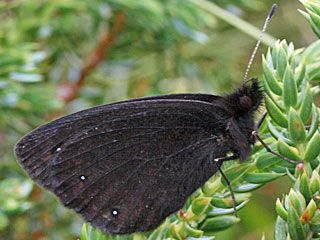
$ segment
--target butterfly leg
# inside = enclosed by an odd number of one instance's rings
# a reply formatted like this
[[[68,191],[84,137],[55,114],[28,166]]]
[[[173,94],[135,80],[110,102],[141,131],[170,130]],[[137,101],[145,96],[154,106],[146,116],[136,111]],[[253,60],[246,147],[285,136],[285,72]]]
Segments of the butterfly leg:
[[[290,163],[295,164],[299,164],[304,162],[302,161],[294,161],[285,157],[280,154],[276,152],[275,152],[268,147],[268,146],[261,138],[258,134],[257,131],[253,131],[252,133],[252,137],[253,135],[257,140],[261,142],[261,143],[266,149],[266,150],[272,154],[273,154]]]
[[[290,163],[295,164],[303,163],[303,161],[294,161],[283,156],[282,155],[271,150],[267,145],[261,138],[258,134],[257,130],[256,130],[252,132],[252,136],[257,139],[257,140],[261,142],[261,143],[266,149],[266,150],[272,154],[273,154]],[[256,126],[256,129],[259,129],[267,114],[267,111],[265,111],[263,115],[258,122]]]
[[[222,162],[231,160],[235,160],[235,159],[239,158],[239,154],[235,154],[231,156],[227,156],[219,158],[213,159],[214,162],[218,170],[226,182],[230,191],[231,194],[233,207],[235,215],[237,218],[239,217],[237,212],[235,198],[233,190],[230,182],[226,176],[223,172],[220,166],[222,164],[217,164],[221,161]]]
[[[256,125],[256,128],[254,129],[259,129],[267,114],[267,112],[266,110]]]

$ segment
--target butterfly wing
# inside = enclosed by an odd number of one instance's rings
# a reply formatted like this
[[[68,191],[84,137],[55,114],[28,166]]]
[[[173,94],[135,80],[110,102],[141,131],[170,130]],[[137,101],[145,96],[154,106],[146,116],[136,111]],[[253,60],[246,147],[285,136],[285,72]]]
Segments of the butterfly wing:
[[[147,231],[155,228],[170,214],[182,208],[188,196],[198,188],[216,172],[216,167],[210,160],[210,153],[215,157],[224,156],[227,152],[220,146],[224,142],[217,141],[222,133],[224,119],[222,114],[210,104],[204,101],[184,100],[181,95],[172,99],[151,98],[138,101],[128,101],[96,107],[63,117],[38,128],[20,140],[16,147],[16,153],[18,160],[34,181],[56,194],[65,206],[72,208],[95,226],[107,233],[129,233],[139,231]]]
[[[212,103],[216,101],[217,99],[221,99],[222,97],[210,94],[194,93],[179,93],[175,94],[168,94],[164,95],[152,96],[134,99],[127,100],[119,102],[113,103],[114,104],[120,104],[125,103],[142,101],[149,100],[175,100],[173,99],[180,100],[191,100],[200,101],[208,103]]]

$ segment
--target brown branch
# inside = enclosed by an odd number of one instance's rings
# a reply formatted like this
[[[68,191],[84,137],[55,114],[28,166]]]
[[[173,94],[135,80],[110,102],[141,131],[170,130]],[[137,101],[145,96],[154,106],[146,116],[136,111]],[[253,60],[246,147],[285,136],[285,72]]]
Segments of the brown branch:
[[[58,94],[60,99],[64,100],[66,106],[70,102],[75,99],[82,86],[87,75],[91,73],[99,64],[102,60],[106,58],[105,54],[107,50],[111,48],[114,43],[115,39],[119,34],[123,28],[124,25],[125,15],[123,12],[118,12],[115,17],[113,25],[110,32],[105,30],[102,34],[101,38],[98,45],[95,49],[86,59],[81,70],[80,76],[78,80],[75,84],[70,83],[66,83],[59,86],[59,90]],[[59,117],[63,114],[63,110],[61,110],[48,115],[47,118],[50,121]],[[36,185],[31,196],[37,198],[39,194],[40,187]]]
[[[110,32],[106,31],[103,32],[100,40],[98,45],[95,49],[86,59],[82,67],[80,76],[78,80],[75,84],[63,84],[62,89],[60,96],[64,100],[66,104],[70,102],[75,99],[83,84],[85,79],[99,64],[102,60],[106,58],[106,51],[111,48],[115,41],[115,39],[119,34],[123,28],[125,18],[125,14],[122,12],[118,12],[115,17],[114,23]]]

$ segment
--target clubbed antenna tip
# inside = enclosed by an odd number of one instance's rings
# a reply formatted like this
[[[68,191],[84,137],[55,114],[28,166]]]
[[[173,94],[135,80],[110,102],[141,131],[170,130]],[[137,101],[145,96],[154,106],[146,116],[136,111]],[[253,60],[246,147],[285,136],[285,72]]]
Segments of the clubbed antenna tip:
[[[278,7],[277,4],[273,4],[273,5],[268,15],[270,19],[274,14],[275,12]]]

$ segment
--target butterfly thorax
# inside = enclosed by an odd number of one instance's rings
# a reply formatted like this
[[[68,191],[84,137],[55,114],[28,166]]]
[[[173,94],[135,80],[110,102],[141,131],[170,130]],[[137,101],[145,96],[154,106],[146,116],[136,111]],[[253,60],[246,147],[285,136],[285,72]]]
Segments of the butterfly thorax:
[[[259,84],[256,79],[251,79],[252,84],[243,86],[233,93],[225,96],[218,100],[214,105],[223,111],[223,115],[227,117],[223,122],[225,130],[224,134],[229,138],[228,146],[233,153],[239,155],[240,160],[246,160],[249,156],[251,152],[251,147],[255,142],[255,138],[252,138],[252,133],[255,129],[254,128],[254,116],[256,112],[262,104],[263,100],[263,93],[261,88]]]

